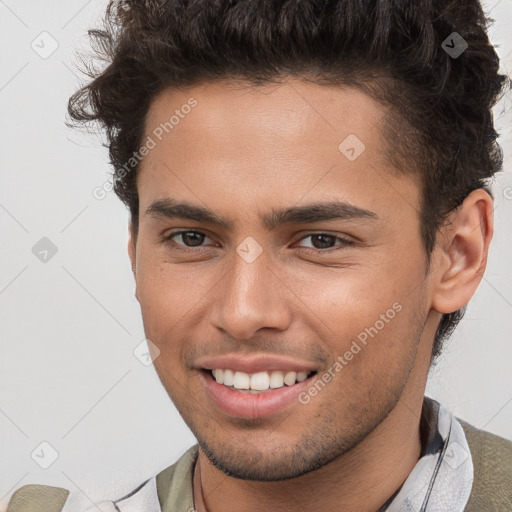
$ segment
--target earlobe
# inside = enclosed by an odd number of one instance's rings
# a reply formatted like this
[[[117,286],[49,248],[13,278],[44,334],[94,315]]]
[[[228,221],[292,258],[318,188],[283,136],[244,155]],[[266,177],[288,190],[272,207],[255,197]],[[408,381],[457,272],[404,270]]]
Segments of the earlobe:
[[[441,263],[436,272],[437,276],[433,283],[432,300],[432,308],[440,313],[451,313],[465,306],[474,294],[483,276],[486,267],[489,248],[494,229],[493,208],[493,200],[485,190],[478,189],[471,192],[466,198],[463,203],[450,217],[450,221],[441,235],[442,246],[437,249],[441,252]]]

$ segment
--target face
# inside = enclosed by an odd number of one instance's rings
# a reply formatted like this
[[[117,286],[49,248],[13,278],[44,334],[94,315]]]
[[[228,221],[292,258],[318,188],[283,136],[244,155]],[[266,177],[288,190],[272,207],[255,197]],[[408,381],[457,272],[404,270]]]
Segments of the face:
[[[281,85],[249,86],[217,83],[161,93],[152,103],[147,116],[144,140],[151,148],[142,161],[137,182],[140,202],[139,232],[130,249],[146,336],[156,346],[154,365],[164,387],[211,462],[230,476],[255,480],[279,480],[301,475],[324,465],[358,445],[388,416],[402,395],[418,359],[418,347],[425,342],[424,327],[429,312],[426,258],[420,239],[419,218],[420,190],[413,178],[398,175],[385,161],[381,127],[386,108],[359,91],[290,81]],[[221,383],[214,382],[212,369]]]

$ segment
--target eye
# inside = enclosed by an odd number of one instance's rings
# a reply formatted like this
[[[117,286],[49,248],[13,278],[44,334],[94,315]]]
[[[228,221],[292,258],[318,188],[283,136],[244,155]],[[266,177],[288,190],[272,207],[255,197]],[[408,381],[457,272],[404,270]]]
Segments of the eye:
[[[205,234],[199,231],[187,230],[183,230],[181,231],[173,232],[168,235],[164,237],[164,241],[172,242],[171,243],[172,246],[177,246],[178,250],[181,250],[187,252],[193,251],[194,253],[199,251],[192,249],[195,247],[204,248],[200,245],[206,238],[210,238]],[[179,237],[181,237],[183,243],[176,242],[175,239]]]
[[[330,252],[343,249],[354,244],[352,240],[327,233],[316,233],[312,234],[309,234],[303,237],[298,241],[301,241],[311,237],[313,247],[302,247],[308,252],[320,253],[324,252]],[[334,249],[331,249],[336,241],[342,242],[338,246],[334,246]]]

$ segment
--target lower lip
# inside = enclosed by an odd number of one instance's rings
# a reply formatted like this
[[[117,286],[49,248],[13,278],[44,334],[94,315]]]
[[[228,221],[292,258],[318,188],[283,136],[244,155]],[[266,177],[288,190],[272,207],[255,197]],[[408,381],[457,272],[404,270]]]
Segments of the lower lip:
[[[312,375],[303,381],[290,386],[286,386],[270,391],[255,394],[236,391],[216,382],[210,372],[202,372],[202,378],[213,401],[222,412],[233,417],[251,419],[265,417],[281,411],[294,402],[299,404],[298,395],[310,386],[312,378],[317,374]]]

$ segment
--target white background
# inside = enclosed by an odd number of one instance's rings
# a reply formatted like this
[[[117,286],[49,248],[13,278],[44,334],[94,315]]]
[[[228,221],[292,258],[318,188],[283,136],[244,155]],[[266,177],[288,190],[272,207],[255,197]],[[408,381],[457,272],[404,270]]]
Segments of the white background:
[[[1,342],[0,371],[0,510],[4,510],[14,490],[31,482],[65,487],[72,492],[72,499],[86,507],[103,498],[118,498],[175,461],[195,440],[163,390],[152,366],[145,367],[132,353],[144,338],[139,306],[134,296],[134,283],[126,250],[128,214],[113,192],[101,201],[94,198],[91,190],[107,181],[112,171],[98,138],[67,129],[64,123],[67,99],[80,83],[75,73],[73,52],[87,44],[86,29],[97,24],[104,11],[105,0],[32,0],[0,0],[1,59],[0,64],[0,156],[1,160],[0,223],[1,230],[0,293]],[[510,93],[494,111],[505,152],[505,170],[494,183],[496,232],[491,247],[488,269],[467,313],[430,378],[426,392],[474,425],[512,440],[512,221],[512,103]],[[496,21],[490,33],[501,57],[503,70],[512,70],[512,0],[492,0],[483,5]],[[30,456],[43,440],[51,444],[60,456],[48,469],[41,469]],[[45,264],[35,257],[31,248],[44,236],[56,245],[58,252]],[[46,31],[59,43],[56,51],[45,60],[31,48],[32,40],[42,48],[42,31]],[[50,49],[51,39],[44,39],[44,49]]]

